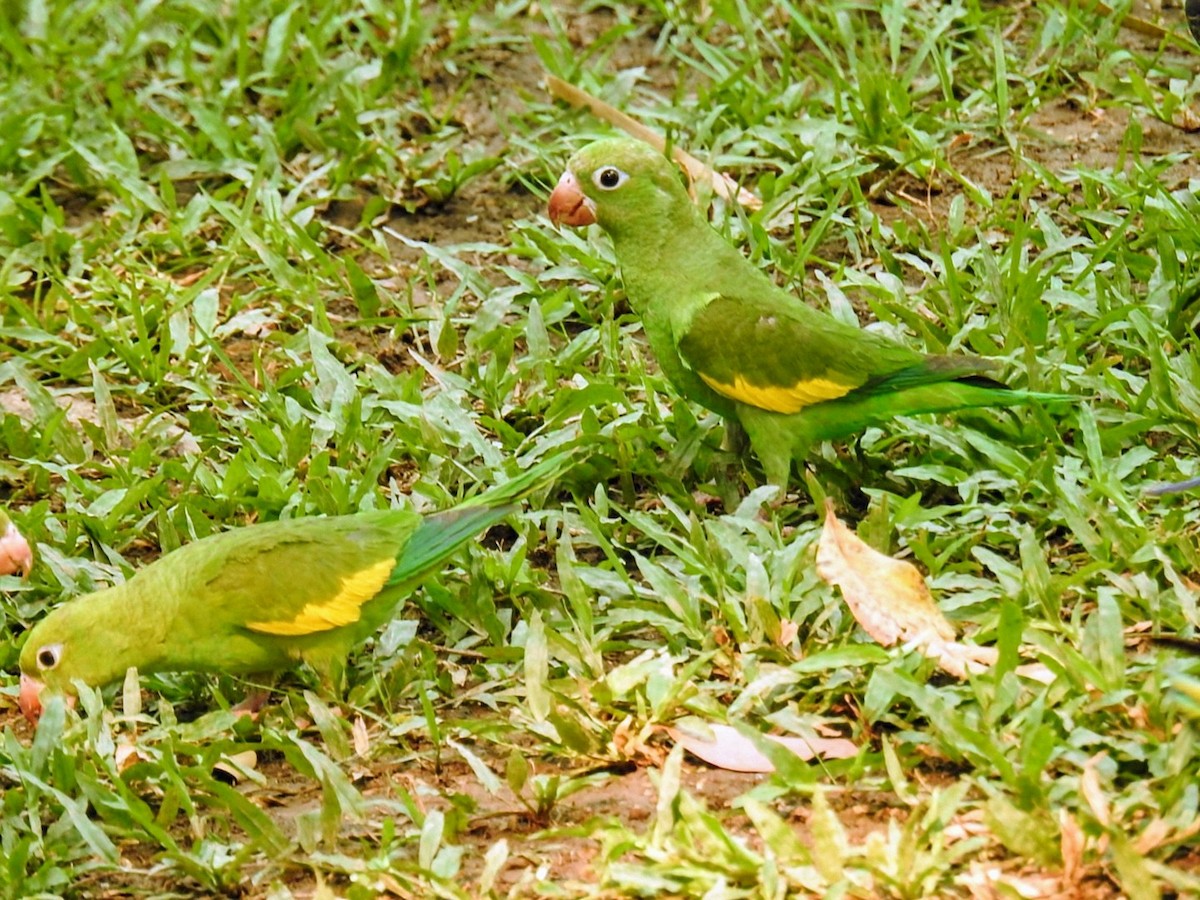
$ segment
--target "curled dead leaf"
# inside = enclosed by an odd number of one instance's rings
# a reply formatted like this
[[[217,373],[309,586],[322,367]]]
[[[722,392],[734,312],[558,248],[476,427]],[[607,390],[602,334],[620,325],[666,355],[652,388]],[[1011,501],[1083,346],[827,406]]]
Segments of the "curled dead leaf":
[[[910,563],[890,557],[869,546],[836,517],[831,502],[827,500],[825,522],[819,542],[816,562],[818,574],[828,583],[839,588],[854,617],[870,636],[885,647],[904,641],[936,661],[942,669],[960,679],[981,672],[995,665],[998,659],[997,649],[958,642],[953,627],[937,607],[921,573]],[[1036,663],[1016,668],[1017,675],[1046,684],[1053,682],[1056,676],[1045,665]]]
[[[226,756],[213,765],[213,771],[214,777],[231,785],[235,785],[247,777],[257,767],[257,753],[252,750],[248,750]]]
[[[114,750],[114,763],[118,772],[123,772],[130,767],[140,761],[150,761],[150,756],[140,750],[136,743],[126,737],[120,737]]]
[[[799,629],[799,624],[789,619],[782,619],[780,622],[779,632],[777,640],[779,646],[786,647],[792,643],[798,635]]]
[[[370,743],[368,731],[365,721],[361,715],[355,717],[351,730],[352,741],[356,756],[363,758],[367,757],[370,747]]]
[[[846,602],[857,620],[872,638],[887,647],[901,641],[921,640],[926,643],[955,641],[955,631],[936,606],[920,572],[911,564],[888,556],[870,547],[840,521],[834,513],[832,503],[827,500],[825,523],[818,546],[817,572],[825,581],[840,588]]]

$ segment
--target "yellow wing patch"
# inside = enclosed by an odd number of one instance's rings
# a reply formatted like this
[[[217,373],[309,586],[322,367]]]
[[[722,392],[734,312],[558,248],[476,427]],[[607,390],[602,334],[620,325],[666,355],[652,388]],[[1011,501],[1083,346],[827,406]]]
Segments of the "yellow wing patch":
[[[253,631],[285,636],[300,636],[329,630],[356,622],[360,619],[362,605],[376,595],[384,585],[395,566],[395,559],[386,559],[346,577],[341,581],[337,594],[326,600],[307,604],[291,619],[247,623],[245,627]]]
[[[726,384],[699,372],[704,382],[717,392],[728,398],[745,404],[777,413],[790,414],[798,412],[806,406],[844,396],[853,389],[855,385],[849,385],[822,378],[815,378],[799,381],[790,386],[760,386],[751,384],[739,376],[735,376],[732,384]]]

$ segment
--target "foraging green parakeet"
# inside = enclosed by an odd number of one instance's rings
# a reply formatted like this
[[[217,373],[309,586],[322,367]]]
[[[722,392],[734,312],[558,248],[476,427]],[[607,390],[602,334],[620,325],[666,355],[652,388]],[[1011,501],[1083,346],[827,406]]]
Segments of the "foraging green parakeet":
[[[802,461],[816,442],[845,437],[899,415],[1074,398],[1011,389],[990,377],[994,364],[979,357],[924,355],[877,334],[857,329],[813,308],[779,287],[712,228],[689,198],[674,164],[639,141],[618,138],[598,141],[575,153],[549,199],[550,220],[575,226],[598,223],[611,237],[631,306],[642,319],[648,341],[665,375],[684,396],[741,425],[763,466],[768,481],[786,490],[792,459]]]
[[[397,604],[468,540],[515,511],[511,502],[566,470],[574,455],[568,452],[547,459],[507,482],[447,512],[426,516],[407,510],[383,510],[329,518],[311,517],[257,524],[206,537],[164,556],[121,584],[71,600],[52,611],[32,628],[20,654],[20,707],[32,722],[40,715],[42,690],[61,692],[73,701],[73,678],[95,687],[120,679],[131,665],[141,672],[193,670],[233,673],[264,673],[306,662],[330,682],[339,675],[349,650],[391,616]]]
[[[27,576],[32,567],[32,551],[28,543],[4,510],[0,510],[0,575],[19,573]]]

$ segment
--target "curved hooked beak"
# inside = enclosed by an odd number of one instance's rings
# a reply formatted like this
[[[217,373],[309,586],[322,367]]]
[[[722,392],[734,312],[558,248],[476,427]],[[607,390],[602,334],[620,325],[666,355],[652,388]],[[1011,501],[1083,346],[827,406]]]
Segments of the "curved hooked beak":
[[[26,719],[32,724],[36,725],[42,712],[42,705],[40,701],[40,695],[45,686],[37,679],[29,675],[22,673],[20,680],[20,691],[18,699],[18,705]]]
[[[575,176],[569,171],[565,171],[549,198],[548,207],[548,214],[552,223],[580,227],[596,223],[595,205],[592,200],[584,195]]]
[[[19,572],[26,577],[32,568],[33,556],[30,545],[17,529],[15,525],[10,522],[6,530],[0,536],[0,576]]]
[[[36,726],[44,709],[39,696],[45,689],[45,685],[39,680],[29,675],[22,673],[20,681],[20,691],[18,699],[18,705],[27,720]],[[74,708],[78,698],[72,694],[65,694],[64,699],[68,708]]]

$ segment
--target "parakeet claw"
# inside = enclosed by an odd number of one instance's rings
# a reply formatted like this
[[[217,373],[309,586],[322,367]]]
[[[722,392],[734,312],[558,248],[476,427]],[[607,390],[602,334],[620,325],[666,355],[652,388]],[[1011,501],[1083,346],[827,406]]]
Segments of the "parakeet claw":
[[[570,171],[565,171],[548,200],[548,214],[552,223],[580,227],[596,223],[595,204],[582,191],[576,178]]]
[[[0,576],[19,572],[24,576],[28,575],[32,567],[32,551],[29,544],[16,528],[15,524],[10,522],[7,528],[0,536]]]

